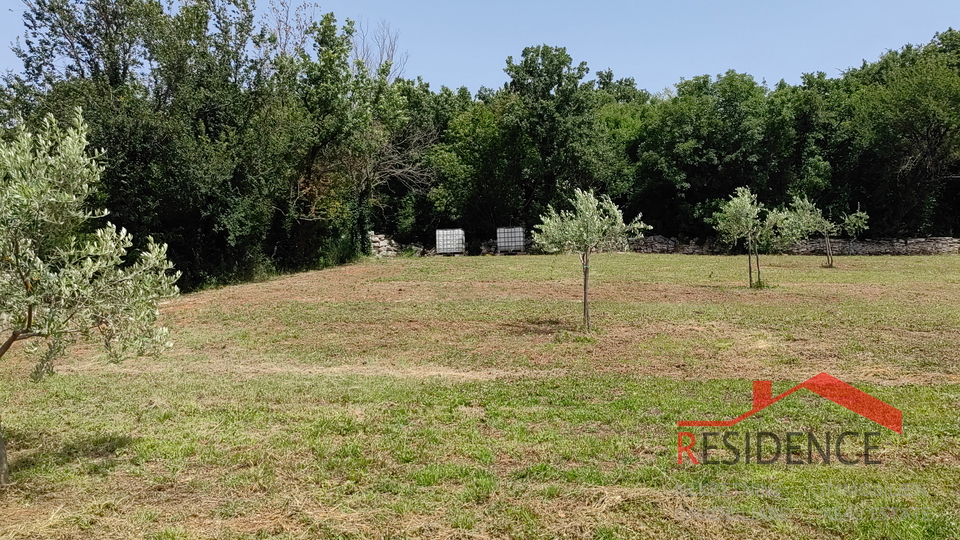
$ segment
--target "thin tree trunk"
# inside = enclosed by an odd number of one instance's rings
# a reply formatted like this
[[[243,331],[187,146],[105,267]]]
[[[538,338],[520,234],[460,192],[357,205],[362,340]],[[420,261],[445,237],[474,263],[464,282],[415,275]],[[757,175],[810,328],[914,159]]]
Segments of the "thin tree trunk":
[[[0,424],[0,486],[9,484],[10,482],[9,468],[8,464],[5,444],[5,440],[3,436],[3,431],[2,424]]]
[[[753,278],[752,243],[748,240],[747,244],[748,252],[748,287],[753,288]]]
[[[582,256],[583,272],[584,277],[583,288],[583,308],[584,324],[587,332],[591,331],[590,319],[588,301],[588,289],[589,267],[589,250]]]
[[[831,241],[828,233],[825,233],[825,242],[827,261],[827,267],[832,269],[833,265],[833,258]]]
[[[756,266],[757,282],[757,287],[759,288],[763,286],[760,270],[759,256],[759,252],[758,247],[755,247],[755,254],[754,254]]]

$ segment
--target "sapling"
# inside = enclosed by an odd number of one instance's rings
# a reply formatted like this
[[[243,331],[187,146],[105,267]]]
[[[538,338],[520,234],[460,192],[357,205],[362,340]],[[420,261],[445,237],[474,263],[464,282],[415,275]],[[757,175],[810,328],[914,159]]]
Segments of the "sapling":
[[[639,215],[628,224],[624,222],[622,213],[606,194],[597,199],[591,191],[583,191],[576,189],[570,202],[573,210],[565,210],[558,213],[552,206],[548,207],[548,212],[541,216],[542,223],[534,227],[533,240],[547,253],[570,252],[579,254],[583,272],[583,313],[584,327],[588,333],[591,327],[588,301],[590,260],[591,252],[600,250],[621,249],[625,247],[630,236],[642,236],[642,231],[652,228],[640,221]]]

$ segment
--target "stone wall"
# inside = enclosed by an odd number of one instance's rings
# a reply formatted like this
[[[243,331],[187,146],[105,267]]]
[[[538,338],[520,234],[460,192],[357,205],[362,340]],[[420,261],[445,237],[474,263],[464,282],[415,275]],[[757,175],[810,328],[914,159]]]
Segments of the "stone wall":
[[[960,239],[949,237],[929,237],[931,238],[858,240],[830,239],[834,255],[931,255],[960,253]],[[630,240],[630,247],[632,251],[643,253],[717,254],[729,253],[729,247],[710,238],[702,245],[696,239],[686,244],[681,244],[677,239],[656,235]],[[823,238],[806,240],[787,250],[785,253],[799,255],[825,255],[825,242]]]
[[[371,253],[376,257],[396,257],[406,253],[416,256],[432,256],[436,255],[436,249],[427,250],[422,245],[416,244],[403,245],[396,242],[388,236],[383,234],[376,234],[372,231],[368,231],[368,235],[371,243]]]
[[[932,255],[960,253],[960,238],[944,237],[931,237],[911,239],[873,239],[857,240],[832,239],[831,243],[834,255]],[[730,247],[711,238],[702,243],[697,239],[682,244],[675,238],[669,238],[659,235],[653,235],[629,240],[629,247],[631,251],[642,253],[672,253],[698,255],[723,254],[730,253]],[[428,256],[435,255],[435,250],[427,250],[419,245],[402,246],[385,235],[375,234],[372,230],[369,234],[372,254],[377,257],[394,257],[403,253],[406,248],[417,256]],[[804,241],[787,250],[786,253],[797,255],[825,255],[825,243],[823,237]],[[496,240],[489,240],[481,244],[481,254],[497,254]],[[537,252],[531,245],[531,240],[527,239],[527,253]]]
[[[412,244],[406,245],[397,243],[387,235],[379,234],[369,230],[368,235],[371,245],[371,253],[376,257],[395,257],[407,253],[411,255],[419,257],[428,256],[437,256],[436,249],[427,249],[418,244]],[[494,255],[498,254],[496,240],[491,239],[479,244],[480,254],[485,255]],[[530,252],[530,246],[533,240],[527,239],[526,242],[527,248],[526,252]]]
[[[631,251],[642,253],[673,253],[697,255],[712,254],[723,254],[729,252],[728,247],[711,238],[702,243],[697,238],[685,243],[681,243],[675,238],[668,238],[661,235],[653,235],[629,240],[629,247]]]
[[[371,245],[371,251],[374,256],[378,257],[395,257],[403,252],[402,247],[397,243],[385,235],[381,234],[376,234],[372,231],[368,232]]]
[[[960,239],[949,237],[931,237],[927,238],[901,239],[874,239],[855,240],[831,239],[831,247],[834,255],[929,255],[952,254],[960,253]],[[806,240],[787,250],[788,254],[807,255],[825,255],[826,251],[824,238]]]

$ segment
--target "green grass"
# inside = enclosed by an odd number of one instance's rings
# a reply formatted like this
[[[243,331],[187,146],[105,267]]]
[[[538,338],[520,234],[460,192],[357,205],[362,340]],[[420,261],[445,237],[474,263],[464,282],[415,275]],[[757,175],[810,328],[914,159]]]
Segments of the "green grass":
[[[108,365],[95,353],[79,353],[62,363],[59,374],[38,384],[29,382],[29,362],[17,353],[0,377],[0,400],[15,484],[0,492],[0,538],[508,538],[956,538],[960,525],[959,347],[960,257],[838,258],[839,269],[820,269],[818,257],[765,257],[765,277],[775,286],[758,292],[744,287],[740,258],[609,255],[596,257],[593,311],[599,331],[579,332],[579,268],[571,257],[474,257],[377,261],[191,295],[164,309],[178,344],[167,356]],[[677,465],[677,420],[730,419],[751,408],[752,379],[772,379],[777,394],[824,370],[904,410],[904,435],[886,431],[879,440],[881,465]],[[877,425],[803,390],[737,426],[748,431],[885,431]]]

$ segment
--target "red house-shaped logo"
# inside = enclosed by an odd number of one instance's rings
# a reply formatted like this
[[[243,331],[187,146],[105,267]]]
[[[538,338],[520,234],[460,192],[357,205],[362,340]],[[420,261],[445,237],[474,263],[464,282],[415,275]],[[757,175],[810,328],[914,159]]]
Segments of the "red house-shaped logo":
[[[822,372],[774,398],[772,394],[772,381],[753,381],[753,409],[730,421],[678,421],[679,427],[730,427],[751,416],[802,388],[809,390],[878,424],[902,435],[902,411],[826,373]]]

